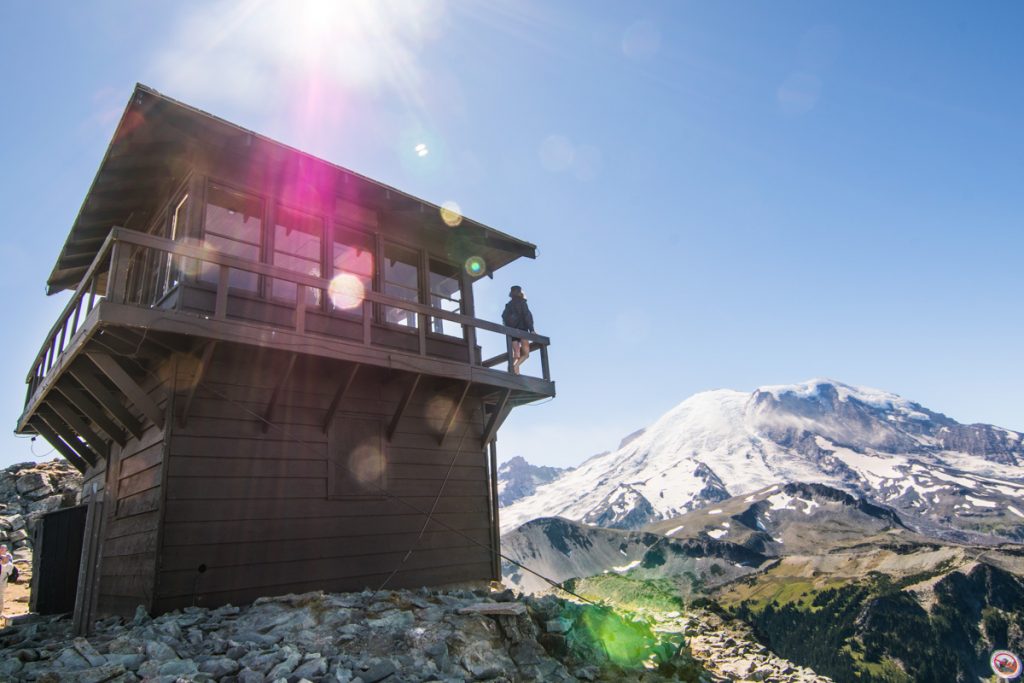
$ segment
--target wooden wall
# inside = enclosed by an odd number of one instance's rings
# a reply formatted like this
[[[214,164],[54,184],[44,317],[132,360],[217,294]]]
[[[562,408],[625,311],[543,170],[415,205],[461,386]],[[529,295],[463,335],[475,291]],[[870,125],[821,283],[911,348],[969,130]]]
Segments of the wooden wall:
[[[164,440],[164,430],[147,421],[142,421],[145,426],[141,439],[129,437],[124,449],[113,443],[106,475],[106,492],[101,531],[102,545],[99,567],[97,613],[131,615],[140,604],[151,610],[157,561],[158,531],[160,523],[161,487]],[[141,384],[161,407],[167,408],[170,382],[157,379],[164,371],[147,377]]]
[[[329,496],[329,477],[345,439],[323,432],[326,411],[346,372],[346,365],[300,356],[290,377],[280,390],[267,432],[261,420],[287,367],[287,354],[221,344],[190,406],[185,427],[175,422],[169,432],[163,533],[155,607],[157,612],[194,604],[209,606],[250,601],[260,596],[314,590],[343,591],[377,587],[395,569],[390,587],[431,585],[491,578],[487,465],[480,444],[484,421],[480,396],[468,396],[443,448],[437,444],[445,419],[463,388],[452,382],[423,377],[392,439],[384,448],[383,488],[409,505],[366,489],[364,496]],[[385,432],[412,377],[363,366],[339,407],[339,425],[346,419],[380,419]],[[454,456],[458,456],[431,523],[417,544],[419,532]],[[445,529],[443,523],[459,530],[473,541]],[[417,548],[405,563],[401,559],[415,543]],[[179,404],[186,387],[178,387]]]

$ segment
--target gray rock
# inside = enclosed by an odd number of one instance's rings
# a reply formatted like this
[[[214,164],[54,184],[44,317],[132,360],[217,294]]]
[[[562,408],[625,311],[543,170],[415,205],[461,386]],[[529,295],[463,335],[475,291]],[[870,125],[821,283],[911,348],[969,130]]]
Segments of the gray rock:
[[[238,683],[264,683],[265,677],[263,673],[248,668],[244,668],[238,673],[237,677]]]
[[[79,637],[74,639],[72,644],[76,651],[84,658],[88,661],[91,667],[97,667],[102,666],[107,663],[106,659],[96,651],[89,641],[84,638]]]
[[[159,675],[164,676],[182,676],[197,673],[198,669],[194,661],[190,659],[174,659],[163,662],[160,666],[158,670]]]
[[[151,622],[152,620],[150,616],[143,605],[139,604],[136,608],[132,624],[136,626],[140,626]]]
[[[103,666],[90,668],[73,672],[61,672],[59,680],[63,683],[101,683],[122,675],[126,673],[125,667],[118,665],[105,665]]]
[[[327,671],[328,665],[327,661],[319,656],[314,656],[301,664],[290,673],[292,677],[312,678],[321,676]]]
[[[198,665],[198,671],[208,673],[216,679],[238,672],[240,668],[239,664],[236,660],[225,657],[209,658]]]
[[[118,664],[131,671],[137,671],[145,660],[145,655],[140,653],[110,653],[105,656],[109,664]]]
[[[17,493],[23,496],[29,496],[34,498],[38,498],[49,495],[54,491],[48,477],[43,473],[38,471],[34,471],[23,475],[17,479],[16,486]]]
[[[37,518],[42,515],[59,509],[61,505],[61,498],[58,494],[57,496],[50,496],[33,502],[28,505],[29,518]]]
[[[8,536],[8,541],[15,543],[26,540],[28,535],[25,529],[24,528],[11,532]]]
[[[152,640],[145,644],[145,652],[149,659],[160,661],[175,659],[179,656],[172,647],[160,641]]]
[[[548,620],[545,624],[545,630],[549,633],[566,633],[571,629],[573,624],[571,619],[559,617],[554,619]]]
[[[59,668],[67,670],[76,670],[90,668],[90,663],[76,650],[72,647],[64,647],[61,651],[60,655],[53,661]]]
[[[236,661],[245,656],[249,651],[247,648],[241,645],[233,645],[228,647],[225,653],[225,656]]]
[[[415,620],[414,616],[410,611],[397,610],[393,610],[381,614],[379,618],[375,619],[367,619],[367,625],[371,628],[375,629],[398,630],[404,630],[409,628],[414,624]]]
[[[358,672],[357,678],[362,680],[365,683],[376,683],[385,679],[392,675],[396,672],[396,668],[390,660],[385,659],[376,663],[364,670]]]
[[[286,678],[294,670],[301,660],[301,655],[295,653],[286,657],[286,659],[273,667],[267,675],[267,679],[276,680],[279,678]]]
[[[267,674],[272,667],[283,657],[278,651],[266,652],[252,651],[242,657],[239,662],[242,667],[251,669],[263,675]]]
[[[0,659],[0,680],[10,680],[17,673],[23,669],[25,665],[20,659],[11,657]]]

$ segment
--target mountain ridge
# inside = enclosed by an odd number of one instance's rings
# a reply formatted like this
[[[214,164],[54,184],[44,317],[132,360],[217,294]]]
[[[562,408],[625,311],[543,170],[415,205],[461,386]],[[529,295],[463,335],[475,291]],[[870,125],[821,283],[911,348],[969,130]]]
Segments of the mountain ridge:
[[[616,451],[592,457],[501,510],[505,531],[536,517],[555,516],[613,528],[636,528],[664,519],[669,519],[731,497],[787,483],[819,483],[897,510],[906,523],[922,532],[960,541],[1024,540],[1024,438],[1019,432],[985,424],[965,425],[896,394],[825,379],[816,379],[798,384],[761,387],[749,393],[724,389],[698,393],[682,402],[647,427],[627,437]]]

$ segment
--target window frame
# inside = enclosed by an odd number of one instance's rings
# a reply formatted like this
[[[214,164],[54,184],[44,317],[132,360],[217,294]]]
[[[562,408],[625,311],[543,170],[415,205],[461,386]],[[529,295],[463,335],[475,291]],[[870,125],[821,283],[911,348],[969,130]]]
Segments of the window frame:
[[[273,214],[267,222],[266,241],[266,265],[282,267],[294,273],[302,273],[275,263],[275,258],[278,253],[294,258],[308,261],[309,259],[287,252],[279,252],[277,248],[277,237],[276,233],[281,213],[288,212],[302,216],[315,219],[320,222],[321,230],[318,264],[322,278],[325,272],[325,257],[326,249],[325,245],[329,236],[329,219],[321,213],[295,207],[280,201],[275,194],[266,198],[272,201],[273,209]],[[263,278],[267,280],[264,286],[264,297],[268,302],[294,305],[295,301],[294,291],[290,297],[275,296],[273,291],[276,278]],[[323,310],[324,306],[325,293],[322,289],[320,295],[307,289],[307,308],[311,310]],[[315,302],[308,301],[311,294]]]
[[[267,264],[267,243],[271,236],[267,227],[274,217],[270,215],[270,209],[273,205],[273,196],[251,190],[235,183],[222,181],[211,175],[207,175],[203,184],[202,209],[199,219],[198,234],[198,241],[201,246],[205,245],[208,234],[251,246],[257,246],[258,256],[254,263]],[[227,191],[250,197],[259,201],[261,208],[260,242],[256,244],[219,233],[207,231],[208,210],[210,205],[210,192],[213,185]],[[264,298],[264,276],[245,271],[241,272],[255,277],[255,288],[231,286],[230,281],[230,271],[235,269],[229,269],[229,290],[243,295]],[[212,282],[203,277],[203,263],[199,262],[194,281],[216,287],[216,281]]]

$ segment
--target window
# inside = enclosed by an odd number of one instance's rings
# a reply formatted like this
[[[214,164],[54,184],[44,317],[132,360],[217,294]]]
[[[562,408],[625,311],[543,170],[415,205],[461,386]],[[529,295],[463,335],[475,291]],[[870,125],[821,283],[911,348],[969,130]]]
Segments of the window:
[[[320,278],[322,272],[321,266],[323,235],[323,221],[319,218],[288,209],[279,208],[275,222],[273,249],[273,264],[295,272]],[[296,294],[296,284],[276,277],[271,284],[271,297],[294,303]],[[322,295],[321,290],[306,288],[305,295],[307,306],[319,306]]]
[[[462,313],[461,302],[460,272],[458,268],[447,264],[431,260],[429,276],[430,306],[454,313]],[[462,325],[442,318],[432,317],[430,321],[430,330],[438,334],[443,334],[456,337],[463,337]]]
[[[412,302],[419,302],[419,281],[418,256],[417,252],[388,244],[385,248],[384,273],[384,294],[394,298]],[[385,322],[411,328],[417,328],[417,314],[413,311],[395,307],[383,306]]]
[[[203,246],[235,257],[258,262],[261,254],[263,215],[262,203],[259,198],[212,183],[208,187],[203,233]],[[254,292],[258,291],[259,279],[256,273],[229,269],[229,287]],[[203,261],[199,279],[208,282],[217,283],[219,266]]]
[[[333,235],[331,288],[329,294],[331,310],[346,312],[359,316],[363,314],[362,304],[365,293],[373,290],[374,262],[374,241],[372,236],[359,232],[336,227]]]
[[[379,420],[339,415],[332,421],[328,436],[328,497],[379,497],[385,494],[386,472],[386,460],[384,448],[383,425]]]

